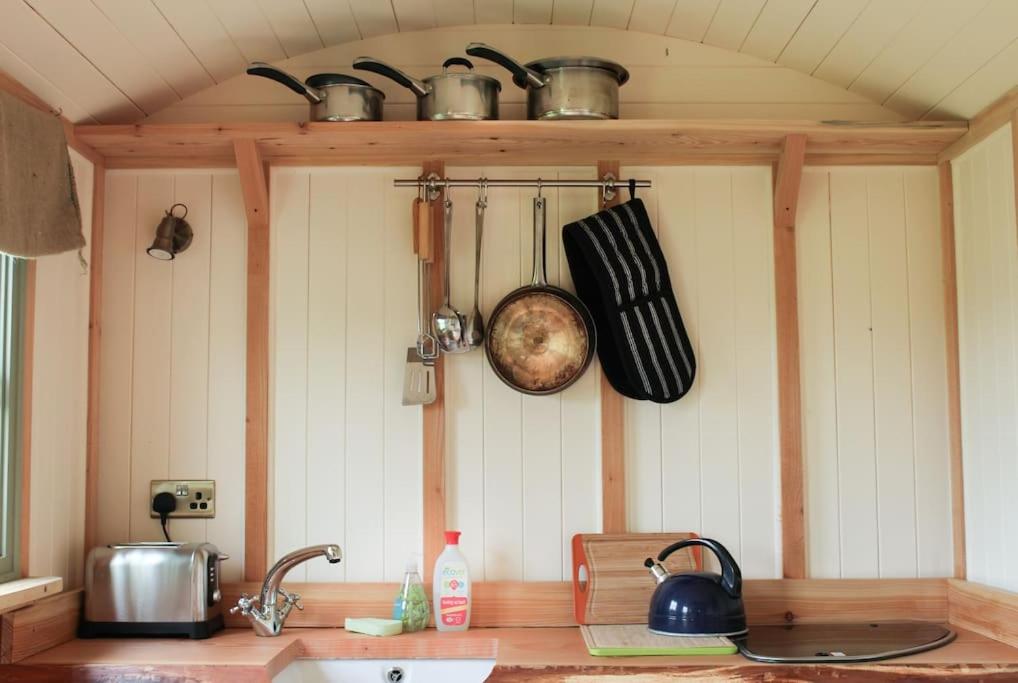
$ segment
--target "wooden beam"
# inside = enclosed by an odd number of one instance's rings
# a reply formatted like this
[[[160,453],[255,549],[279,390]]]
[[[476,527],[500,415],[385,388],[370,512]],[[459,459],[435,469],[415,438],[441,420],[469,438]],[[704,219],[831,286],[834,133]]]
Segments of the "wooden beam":
[[[804,510],[804,483],[802,446],[800,370],[795,225],[797,205],[807,138],[799,134],[787,137],[776,171],[774,197],[774,251],[780,452],[782,544],[783,574],[784,578],[801,579],[806,578],[806,548]]]
[[[160,158],[171,159],[170,165],[189,166],[196,160],[230,160],[234,139],[255,139],[265,157],[274,163],[292,160],[304,164],[310,159],[350,165],[413,164],[440,155],[445,164],[593,164],[607,156],[626,164],[727,163],[766,163],[778,157],[785,139],[792,132],[809,136],[811,153],[917,157],[929,160],[968,131],[965,122],[862,124],[786,121],[661,120],[558,121],[553,127],[542,121],[397,121],[335,124],[321,123],[150,124],[115,126],[79,126],[76,135],[119,165],[132,157],[150,164]]]
[[[966,579],[966,551],[961,418],[960,367],[954,213],[953,200],[953,182],[951,164],[945,161],[938,165],[941,251],[945,320],[945,341],[946,361],[949,452],[952,510],[953,560],[955,578]]]
[[[422,575],[429,585],[431,580],[435,563],[444,546],[444,533],[446,526],[445,422],[444,358],[440,355],[435,364],[436,401],[423,407],[423,468],[422,475],[423,497],[423,539],[424,553]],[[430,207],[433,253],[429,281],[430,293],[429,310],[435,310],[442,305],[445,267],[443,223],[445,219],[441,195]],[[444,163],[440,161],[430,161],[423,164],[422,173],[426,175],[434,173],[443,178],[445,172]]]
[[[625,408],[624,397],[613,388],[602,369],[600,377],[601,453],[602,497],[602,533],[611,534],[625,533],[627,529],[625,486]],[[620,163],[616,161],[599,161],[597,167],[598,178],[602,178],[608,173],[613,174],[616,178],[620,178]],[[615,199],[609,202],[609,207],[619,204],[618,194]],[[600,190],[597,190],[599,205],[601,201]]]
[[[1010,122],[1018,111],[1018,86],[1016,86],[974,116],[968,123],[968,132],[947,147],[938,156],[939,161],[949,161],[956,158],[1000,128]]]
[[[33,259],[29,259],[26,264],[23,323],[24,327],[22,345],[20,438],[21,442],[21,482],[20,495],[18,555],[20,577],[30,577],[31,535],[31,482],[33,391],[35,338],[37,262]]]
[[[102,163],[93,166],[92,217],[90,243],[88,338],[88,371],[86,441],[85,520],[83,551],[85,555],[96,545],[98,519],[99,435],[102,322],[102,292],[104,240],[105,191],[106,169]]]
[[[83,593],[81,588],[45,598],[27,607],[3,614],[0,618],[0,663],[15,663],[60,644],[75,639],[82,606]]]
[[[269,191],[265,169],[257,144],[252,138],[234,142],[234,151],[242,188],[248,225],[247,284],[246,405],[245,525],[245,551],[244,576],[250,580],[260,580],[265,576],[268,557],[268,463],[269,375],[269,263],[270,259],[269,230]]]
[[[948,584],[948,611],[950,623],[1018,648],[1018,594],[978,583],[957,579],[949,579]]]
[[[1016,109],[1012,116],[1011,124],[1012,142],[1013,171],[1014,187],[1014,195],[1016,211],[1016,215],[1018,215],[1018,109]]]

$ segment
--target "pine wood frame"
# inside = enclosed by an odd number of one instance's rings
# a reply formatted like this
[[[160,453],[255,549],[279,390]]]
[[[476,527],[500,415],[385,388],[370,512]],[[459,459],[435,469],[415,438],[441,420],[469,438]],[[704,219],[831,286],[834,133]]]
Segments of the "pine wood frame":
[[[929,164],[967,132],[965,124],[859,126],[796,122],[680,122],[658,121],[596,122],[590,126],[562,123],[554,127],[509,121],[487,123],[493,134],[481,135],[484,122],[463,129],[454,123],[442,123],[444,161],[545,164],[568,161],[597,161],[599,173],[617,171],[621,161],[588,160],[591,150],[603,151],[606,136],[624,135],[610,145],[626,163],[699,164],[776,164],[774,197],[775,273],[778,304],[779,408],[781,443],[783,561],[785,578],[806,576],[799,395],[794,220],[803,164]],[[335,126],[315,124],[79,126],[76,131],[79,144],[93,143],[105,168],[238,166],[249,221],[248,309],[248,413],[246,545],[245,579],[260,581],[267,563],[268,525],[266,499],[268,492],[268,186],[266,165],[322,164],[341,165],[404,163],[424,145],[433,152],[432,123],[397,123]],[[424,410],[424,505],[425,567],[430,567],[441,548],[441,532],[445,526],[444,400],[441,361],[438,367],[439,400]],[[625,532],[624,403],[602,377],[602,485],[604,530]],[[490,625],[518,624],[533,602],[500,605],[498,595],[532,595],[535,589],[557,596],[558,584],[511,583],[478,585],[476,608],[481,622],[490,619]],[[369,601],[376,590],[391,593],[387,584],[341,584],[324,590],[345,602]],[[434,220],[437,265],[431,269],[434,282],[441,282],[441,220]],[[424,171],[442,173],[443,161],[427,161]],[[95,427],[96,414],[90,385],[90,435]],[[90,467],[88,489],[94,499],[95,469]],[[440,204],[434,204],[434,219],[441,216]],[[101,301],[101,292],[93,291],[93,301]]]

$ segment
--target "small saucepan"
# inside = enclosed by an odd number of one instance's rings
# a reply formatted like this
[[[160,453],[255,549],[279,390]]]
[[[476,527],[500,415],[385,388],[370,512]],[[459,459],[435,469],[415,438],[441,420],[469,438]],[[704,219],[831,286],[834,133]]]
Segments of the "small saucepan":
[[[562,57],[537,60],[524,65],[494,48],[482,43],[470,43],[465,51],[469,55],[490,60],[509,70],[516,85],[527,90],[527,119],[619,119],[619,88],[629,80],[629,72],[622,66],[614,62],[592,57]]]
[[[514,290],[499,302],[490,316],[485,344],[488,360],[495,374],[507,385],[521,392],[534,395],[546,395],[562,391],[579,379],[590,364],[596,348],[596,332],[592,317],[584,304],[574,294],[547,284],[545,263],[546,199],[539,196],[534,199],[534,263],[532,284]]]
[[[388,64],[370,57],[360,57],[353,61],[354,69],[370,71],[389,78],[414,93],[417,98],[417,120],[498,120],[498,96],[502,86],[497,79],[473,72],[473,63],[466,59],[458,57],[448,59],[443,63],[443,73],[419,80]],[[449,72],[451,66],[466,66],[467,72]]]
[[[303,83],[296,77],[269,64],[261,62],[253,62],[247,70],[248,74],[267,78],[278,82],[306,98],[310,104],[310,121],[382,121],[384,93],[361,79],[343,74],[325,73],[312,75]]]

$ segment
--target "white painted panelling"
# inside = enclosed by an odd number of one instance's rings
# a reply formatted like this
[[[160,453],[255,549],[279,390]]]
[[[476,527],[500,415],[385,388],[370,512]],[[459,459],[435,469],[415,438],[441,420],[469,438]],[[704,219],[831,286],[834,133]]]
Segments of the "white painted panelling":
[[[946,372],[936,170],[929,168],[836,169],[809,168],[804,173],[797,227],[800,326],[809,565],[811,577],[923,577],[951,574],[949,473],[946,430]]]
[[[294,569],[295,580],[352,581],[399,580],[409,554],[421,552],[421,409],[400,405],[406,348],[415,340],[415,271],[410,236],[410,205],[414,190],[392,188],[392,178],[418,176],[419,168],[275,169],[272,174],[272,316],[271,329],[273,557],[310,543],[336,542],[344,548],[344,562],[336,567],[315,561]]]
[[[593,10],[593,0],[554,0],[552,19],[552,23],[558,24],[575,25],[585,26],[590,24]]]
[[[677,8],[675,0],[635,0],[627,28],[629,30],[660,35],[673,26],[669,23],[675,10],[682,22],[674,27],[677,32],[674,37],[687,38],[681,32],[692,32],[705,31],[714,8],[704,8],[704,0],[695,0],[689,3],[692,7],[687,8],[683,7]],[[689,20],[694,17],[698,19],[693,26],[689,26]],[[716,4],[717,0],[705,0],[710,4]]]
[[[344,42],[359,40],[361,35],[353,16],[352,10],[347,2],[340,0],[303,0],[306,6],[319,36],[326,46],[334,45]]]
[[[399,29],[391,3],[377,0],[348,0],[355,21],[362,37],[367,38],[397,32]]]
[[[514,24],[550,24],[552,17],[552,0],[514,0],[513,4]]]
[[[738,51],[766,3],[766,0],[721,0],[719,5],[704,39],[705,43],[726,49]]]
[[[159,12],[216,82],[221,82],[245,70],[246,62],[239,49],[227,33],[209,5],[204,2],[180,2],[176,0],[151,0]]]
[[[432,28],[436,26],[435,9],[431,0],[392,0],[392,6],[398,22],[400,32],[404,32],[424,30]]]
[[[795,34],[784,48],[777,60],[778,63],[808,73],[813,73],[820,64],[850,28],[860,13],[868,5],[868,0],[818,0]]]
[[[1007,125],[952,163],[954,176],[958,286],[967,570],[970,580],[1018,591],[1018,498],[1013,494],[1018,478],[1018,440],[1014,416],[1018,410],[1018,361],[1014,355],[1018,339],[1018,249],[1016,231],[1011,127]]]
[[[206,0],[219,21],[242,54],[247,62],[256,61],[270,61],[284,59],[287,55],[278,37],[273,30],[259,4],[250,0]]]
[[[741,47],[741,51],[764,59],[773,61],[778,59],[789,42],[796,34],[815,4],[815,0],[773,0],[767,2],[757,18],[752,29]]]
[[[594,26],[623,29],[627,28],[635,4],[634,0],[595,0],[592,8],[590,24]]]
[[[570,540],[575,533],[596,531],[600,527],[599,416],[599,373],[595,364],[576,384],[560,394],[543,397],[525,396],[507,388],[493,373],[480,352],[446,358],[446,431],[448,491],[448,524],[463,531],[461,544],[476,578],[487,580],[568,580],[570,573]],[[486,321],[497,302],[510,291],[532,280],[533,191],[498,187],[489,191],[481,285],[481,309]],[[590,189],[547,190],[548,281],[571,290],[565,258],[560,249],[559,227],[596,211],[596,194]],[[452,292],[455,305],[469,311],[473,288],[474,193],[469,190],[453,191],[454,208]],[[594,176],[594,169],[455,168],[455,177],[546,177],[581,178]]]
[[[325,44],[320,36],[307,8],[302,0],[259,0],[258,4],[269,23],[272,30],[288,56],[292,56],[323,48]]]
[[[474,6],[472,0],[433,0],[436,26],[446,26],[469,25],[474,23]]]
[[[31,421],[31,472],[29,556],[29,573],[34,576],[63,576],[66,588],[80,587],[83,569],[85,463],[88,357],[89,274],[80,263],[77,251],[36,259],[35,318]],[[84,236],[90,242],[93,180],[92,164],[75,153],[71,153],[82,216]]]
[[[780,534],[777,513],[779,499],[772,247],[770,242],[771,174],[767,168],[625,168],[621,175],[652,178],[655,188],[641,193],[657,231],[683,318],[695,350],[698,366],[695,384],[688,394],[675,403],[664,405],[626,400],[627,495],[629,526],[632,531],[692,531],[721,540],[738,559],[745,575],[756,578],[780,577]]]
[[[149,519],[149,480],[167,477],[217,479],[217,518],[211,521],[173,520],[169,533],[177,540],[210,540],[235,558],[224,566],[224,577],[236,579],[241,576],[243,549],[244,378],[246,265],[246,222],[236,172],[120,172],[108,173],[104,251],[104,304],[101,354],[98,543],[160,539],[159,522]],[[161,218],[173,202],[185,202],[194,234],[192,246],[171,263],[157,261],[144,253]]]

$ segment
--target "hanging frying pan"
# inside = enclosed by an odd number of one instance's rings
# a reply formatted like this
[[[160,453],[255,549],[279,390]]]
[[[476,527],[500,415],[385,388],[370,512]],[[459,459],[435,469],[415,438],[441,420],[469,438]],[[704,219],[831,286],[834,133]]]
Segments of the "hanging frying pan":
[[[576,381],[591,363],[596,347],[596,333],[591,315],[586,307],[577,297],[562,289],[547,284],[545,263],[546,199],[539,196],[534,199],[534,263],[532,284],[516,289],[501,300],[491,314],[485,347],[490,364],[496,375],[509,386],[521,392],[534,395],[552,394],[563,390]]]

